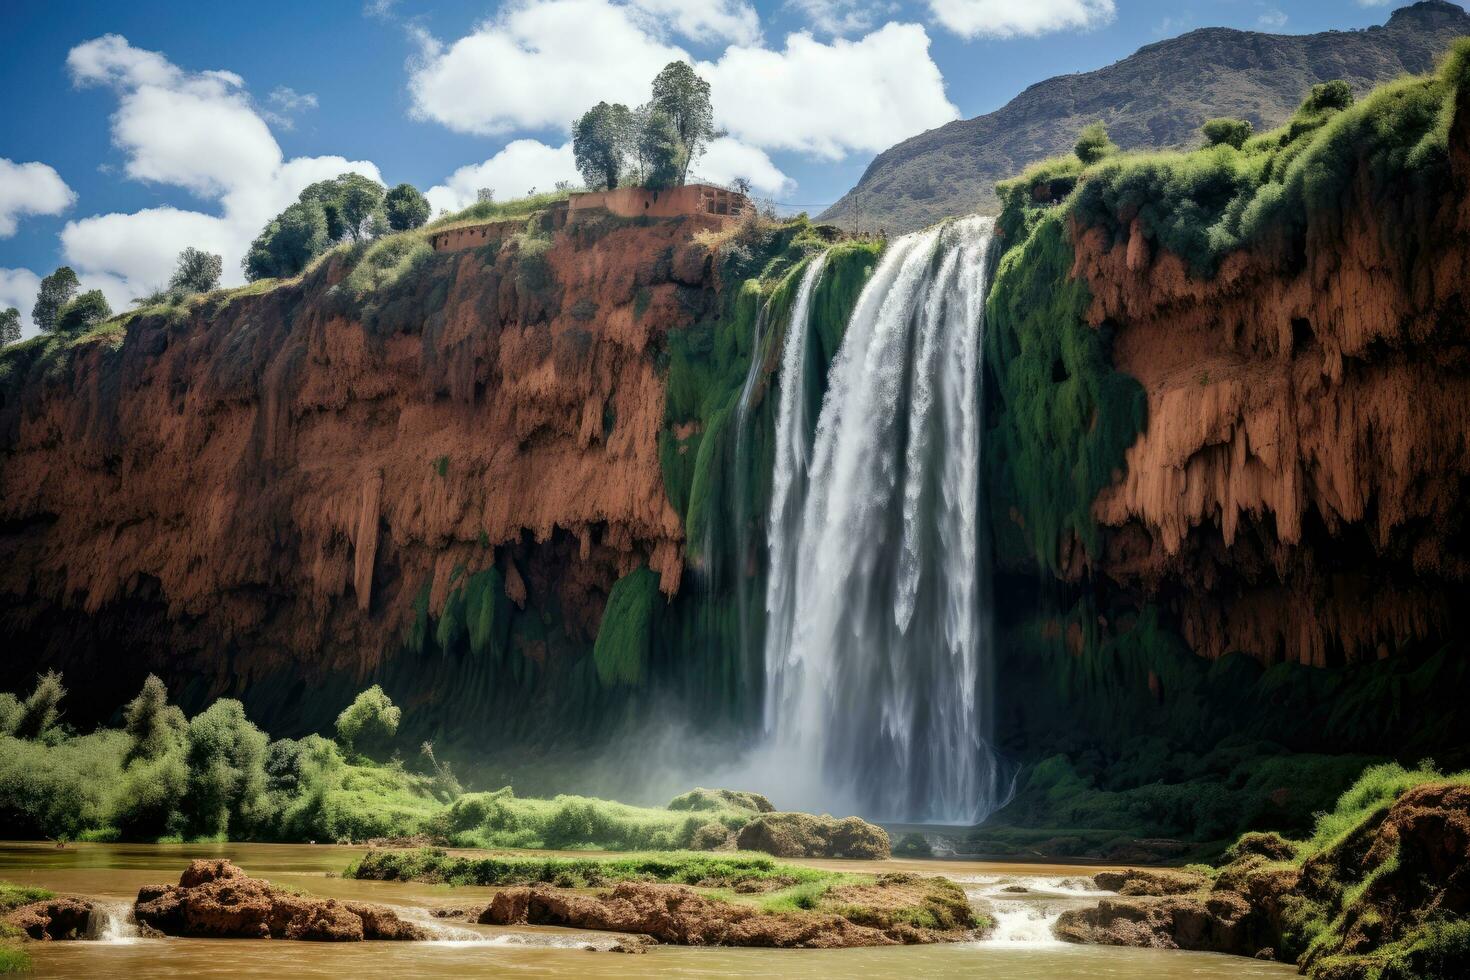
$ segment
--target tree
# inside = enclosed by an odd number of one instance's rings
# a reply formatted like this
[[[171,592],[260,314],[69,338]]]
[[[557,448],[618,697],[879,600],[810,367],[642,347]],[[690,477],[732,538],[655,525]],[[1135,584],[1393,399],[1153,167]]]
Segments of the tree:
[[[1111,140],[1103,123],[1095,122],[1082,130],[1074,147],[1074,151],[1078,159],[1085,165],[1091,165],[1116,152],[1118,148]]]
[[[79,295],[62,307],[57,320],[55,330],[63,332],[81,332],[105,320],[113,314],[110,307],[101,290],[91,290]]]
[[[20,711],[12,731],[13,735],[18,738],[39,739],[51,732],[60,720],[59,702],[68,694],[62,682],[62,675],[55,671],[49,671],[37,677],[37,683],[32,693],[20,706]]]
[[[268,737],[248,719],[240,702],[232,699],[220,699],[189,722],[187,733],[188,794],[182,802],[197,832],[205,836],[225,835],[233,829],[237,836],[243,836],[267,817],[265,760]]]
[[[364,754],[383,749],[396,733],[401,716],[401,710],[394,705],[379,685],[375,684],[358,695],[349,707],[338,716],[336,723],[338,741],[350,752],[356,751]]]
[[[271,221],[253,243],[243,262],[247,279],[284,278],[298,275],[313,258],[325,251],[329,244],[327,220],[320,201],[297,201]]]
[[[19,341],[21,333],[20,313],[17,308],[11,307],[0,312],[0,347]]]
[[[476,190],[476,203],[488,204],[494,202],[494,196],[495,192],[493,188],[483,187]]]
[[[626,169],[628,156],[634,141],[633,115],[625,105],[600,102],[573,124],[573,151],[576,164],[588,187],[614,189],[618,187]]]
[[[427,222],[430,215],[430,206],[423,194],[410,184],[401,183],[387,192],[384,199],[384,208],[389,227],[396,231],[404,231],[420,227]]]
[[[1239,151],[1253,133],[1253,126],[1249,121],[1229,118],[1210,119],[1200,128],[1209,146],[1229,145]]]
[[[666,113],[650,107],[639,130],[637,156],[639,163],[641,183],[648,188],[662,189],[681,185],[688,166],[688,147],[680,138],[675,123]]]
[[[718,135],[714,127],[709,83],[698,76],[687,62],[675,61],[665,66],[653,80],[650,107],[654,114],[661,113],[668,117],[682,147],[682,162],[678,175],[678,185],[685,182],[690,164],[702,154],[710,141]]]
[[[187,723],[181,709],[168,703],[167,689],[161,679],[150,673],[137,697],[127,704],[124,710],[124,727],[132,742],[127,757],[129,761],[139,758],[148,759],[156,758],[179,746],[187,729]]]
[[[79,281],[74,271],[69,266],[62,266],[41,281],[36,303],[32,311],[32,318],[42,332],[50,332],[56,329],[60,311],[75,295],[79,287]]]
[[[169,293],[180,296],[192,293],[206,293],[218,288],[222,274],[222,257],[191,247],[187,247],[178,254],[177,266],[169,284]]]
[[[742,177],[737,177],[731,182],[730,187],[734,192],[744,195],[749,195],[752,188],[752,183],[748,178]]]
[[[357,173],[344,173],[335,178],[314,183],[303,190],[298,198],[302,203],[314,201],[322,206],[327,225],[327,237],[331,243],[346,240],[359,241],[369,237],[369,220],[382,209],[385,191],[381,184]]]

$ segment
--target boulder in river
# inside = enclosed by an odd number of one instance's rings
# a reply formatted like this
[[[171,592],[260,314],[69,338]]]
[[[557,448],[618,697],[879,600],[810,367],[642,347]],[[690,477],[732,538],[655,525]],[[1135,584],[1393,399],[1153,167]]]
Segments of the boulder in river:
[[[140,889],[134,912],[138,922],[168,935],[197,937],[268,938],[322,941],[419,940],[430,938],[425,928],[402,920],[388,908],[364,903],[344,902],[297,894],[249,876],[228,860],[195,860],[183,874],[178,885],[151,886]]]
[[[5,923],[17,929],[34,941],[86,939],[93,905],[88,901],[67,897],[56,897],[16,908],[5,917]]]

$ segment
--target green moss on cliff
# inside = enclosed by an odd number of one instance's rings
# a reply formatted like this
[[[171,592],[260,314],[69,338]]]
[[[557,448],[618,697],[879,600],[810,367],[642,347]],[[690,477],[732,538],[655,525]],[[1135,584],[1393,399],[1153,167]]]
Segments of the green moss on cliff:
[[[655,622],[662,602],[657,575],[645,567],[641,567],[616,581],[609,596],[593,650],[593,657],[599,681],[606,686],[623,685],[638,685],[643,682],[647,671]]]
[[[1089,511],[1097,492],[1117,478],[1127,449],[1143,426],[1147,406],[1141,385],[1111,368],[1107,332],[1092,329],[1082,320],[1091,296],[1085,283],[1071,277],[1073,252],[1062,214],[1053,212],[1040,218],[1027,238],[1002,256],[987,307],[986,363],[996,382],[986,461],[997,552],[1010,564],[1033,562],[1042,569],[1059,572],[1059,547],[1073,533],[1091,550],[1097,547],[1097,530]]]

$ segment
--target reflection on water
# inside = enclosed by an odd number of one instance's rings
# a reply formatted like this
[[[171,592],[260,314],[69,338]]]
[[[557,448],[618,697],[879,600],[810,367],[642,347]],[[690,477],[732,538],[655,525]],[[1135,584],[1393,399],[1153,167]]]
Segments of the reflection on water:
[[[586,978],[623,977],[939,978],[983,975],[989,980],[1066,980],[1070,978],[1147,978],[1203,980],[1295,976],[1293,968],[1241,958],[1189,953],[1074,946],[1051,940],[1050,925],[1064,908],[1096,899],[1088,868],[1054,865],[1017,865],[974,862],[885,862],[883,869],[944,873],[956,879],[976,901],[986,902],[1001,928],[986,942],[940,946],[824,951],[731,950],[660,947],[640,956],[604,952],[617,941],[615,936],[552,928],[501,928],[433,918],[431,910],[488,903],[495,890],[393,882],[359,882],[332,877],[363,851],[359,848],[291,845],[80,845],[60,851],[42,844],[0,844],[0,878],[101,900],[107,907],[94,918],[95,934],[110,941],[32,944],[37,977],[95,978],[264,976],[382,978],[534,976]],[[384,903],[435,931],[435,941],[414,943],[307,943],[253,940],[140,939],[132,927],[127,903],[141,885],[175,880],[189,859],[203,856],[228,856],[251,873],[315,895]],[[872,871],[875,863],[822,861],[814,864]]]

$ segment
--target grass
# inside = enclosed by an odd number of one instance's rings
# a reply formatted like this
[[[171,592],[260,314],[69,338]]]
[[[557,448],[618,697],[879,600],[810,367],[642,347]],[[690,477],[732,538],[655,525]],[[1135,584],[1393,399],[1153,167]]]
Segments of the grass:
[[[550,799],[517,799],[508,787],[493,792],[466,794],[453,802],[435,827],[459,846],[589,849],[622,851],[687,849],[697,838],[720,844],[753,817],[756,811],[729,804],[695,811],[636,806],[581,796],[563,795]],[[703,830],[713,824],[722,831],[719,835]]]
[[[424,229],[430,233],[470,225],[529,216],[559,202],[567,200],[573,191],[567,190],[542,193],[503,202],[478,202],[460,211],[439,217],[425,225]]]
[[[17,941],[23,935],[18,931],[0,922],[0,974],[29,972],[32,966],[30,955]],[[53,898],[55,893],[44,889],[0,881],[0,916],[24,905]]]

